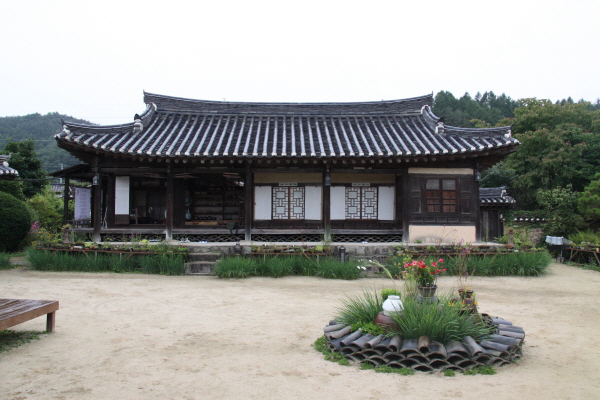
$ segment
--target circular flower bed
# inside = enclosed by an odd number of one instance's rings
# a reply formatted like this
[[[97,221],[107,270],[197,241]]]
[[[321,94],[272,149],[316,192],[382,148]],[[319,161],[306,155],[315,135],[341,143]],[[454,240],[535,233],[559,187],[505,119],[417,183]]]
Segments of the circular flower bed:
[[[417,339],[402,339],[399,334],[389,337],[383,334],[376,335],[369,333],[363,333],[362,328],[353,332],[351,326],[332,321],[323,329],[329,349],[334,352],[340,352],[345,358],[358,363],[369,363],[376,367],[385,366],[397,368],[409,368],[416,371],[430,372],[449,369],[460,370],[481,366],[499,366],[511,363],[522,356],[522,348],[525,336],[524,330],[499,317],[491,317],[486,314],[482,314],[482,318],[490,325],[492,334],[478,342],[470,336],[465,336],[461,341],[451,340],[444,343],[433,341],[427,336],[421,336]]]

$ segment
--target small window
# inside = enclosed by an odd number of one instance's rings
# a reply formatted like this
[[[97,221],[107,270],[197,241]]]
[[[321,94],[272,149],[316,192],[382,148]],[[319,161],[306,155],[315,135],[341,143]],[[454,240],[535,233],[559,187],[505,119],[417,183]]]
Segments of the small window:
[[[345,219],[369,219],[373,220],[378,218],[378,187],[347,187],[345,196],[346,202],[345,206],[346,210],[345,215]]]
[[[456,179],[435,179],[427,179],[425,184],[426,188],[426,194],[425,199],[427,212],[432,213],[456,213],[458,204],[458,195],[456,189]]]
[[[272,192],[272,200],[273,204],[272,215],[272,219],[305,219],[305,187],[273,187]]]

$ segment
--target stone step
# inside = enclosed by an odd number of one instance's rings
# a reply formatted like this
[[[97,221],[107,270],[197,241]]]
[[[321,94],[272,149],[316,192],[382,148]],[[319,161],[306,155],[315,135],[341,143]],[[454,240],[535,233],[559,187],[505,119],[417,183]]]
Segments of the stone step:
[[[185,275],[214,275],[214,268],[217,262],[201,261],[203,262],[191,262],[185,263]]]
[[[223,257],[221,253],[188,253],[187,257],[188,261],[192,262],[209,261],[215,262]]]

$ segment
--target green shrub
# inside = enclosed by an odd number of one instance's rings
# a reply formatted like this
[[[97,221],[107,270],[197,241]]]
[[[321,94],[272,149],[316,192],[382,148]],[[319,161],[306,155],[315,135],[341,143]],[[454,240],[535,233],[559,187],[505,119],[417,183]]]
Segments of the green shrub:
[[[381,298],[382,298],[384,302],[389,296],[393,295],[397,296],[401,296],[401,292],[399,290],[392,288],[385,288],[381,290]]]
[[[600,243],[600,234],[599,234],[589,229],[585,231],[577,231],[575,234],[569,235],[568,239],[576,244],[587,243]]]
[[[7,193],[0,192],[0,251],[17,251],[22,240],[27,236],[31,226],[31,216],[24,202]]]
[[[27,206],[34,210],[37,219],[43,227],[53,232],[58,230],[62,226],[63,210],[63,203],[51,190],[49,185],[41,192],[36,194],[27,201]]]
[[[2,252],[0,252],[0,270],[8,269],[12,269],[13,267],[11,263],[10,262],[10,255],[6,253]]]

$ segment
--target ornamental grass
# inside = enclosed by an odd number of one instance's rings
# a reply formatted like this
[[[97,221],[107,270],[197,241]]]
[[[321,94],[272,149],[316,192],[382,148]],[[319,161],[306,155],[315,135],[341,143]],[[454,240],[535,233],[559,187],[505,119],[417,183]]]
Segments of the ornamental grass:
[[[459,271],[463,262],[467,273],[471,276],[538,276],[545,273],[552,260],[551,256],[547,251],[527,252],[521,251],[504,254],[483,255],[473,254],[469,254],[465,256],[444,256],[444,267],[447,275],[459,275]],[[406,261],[404,256],[392,256],[387,261],[387,267],[394,276],[401,276],[398,272],[402,272],[402,267]],[[438,257],[424,257],[423,261],[430,264],[438,260]]]
[[[86,272],[142,273],[166,275],[183,275],[185,271],[185,257],[180,254],[164,254],[136,255],[128,258],[126,254],[71,254],[67,252],[54,252],[32,248],[26,250],[28,260],[32,268],[39,271],[61,271]]]
[[[490,335],[490,328],[483,320],[479,314],[464,313],[463,306],[460,302],[454,303],[452,294],[439,295],[439,302],[431,303],[424,302],[420,303],[415,296],[403,296],[402,300],[404,308],[403,313],[394,315],[391,317],[398,326],[389,330],[387,336],[399,335],[403,339],[417,339],[421,336],[427,336],[432,340],[445,343],[451,340],[461,341],[465,336],[470,336],[478,341]],[[336,322],[351,326],[353,330],[370,326],[382,309],[383,299],[378,291],[363,289],[362,294],[342,300],[342,306],[337,309]]]
[[[253,276],[259,276],[280,277],[296,275],[307,276],[318,276],[329,279],[358,279],[361,275],[362,269],[358,268],[354,262],[342,262],[336,258],[329,257],[309,258],[302,256],[268,256],[251,258],[247,257],[230,256],[222,259],[217,265],[214,270],[215,274],[221,278],[243,278]]]
[[[479,314],[464,313],[462,303],[458,302],[454,303],[452,294],[444,294],[439,296],[439,303],[419,303],[416,297],[403,297],[404,312],[399,315],[391,315],[398,328],[390,329],[390,335],[399,335],[404,339],[417,339],[421,336],[427,336],[432,340],[445,343],[451,340],[460,341],[468,335],[479,341],[490,334],[490,328],[483,320]]]

